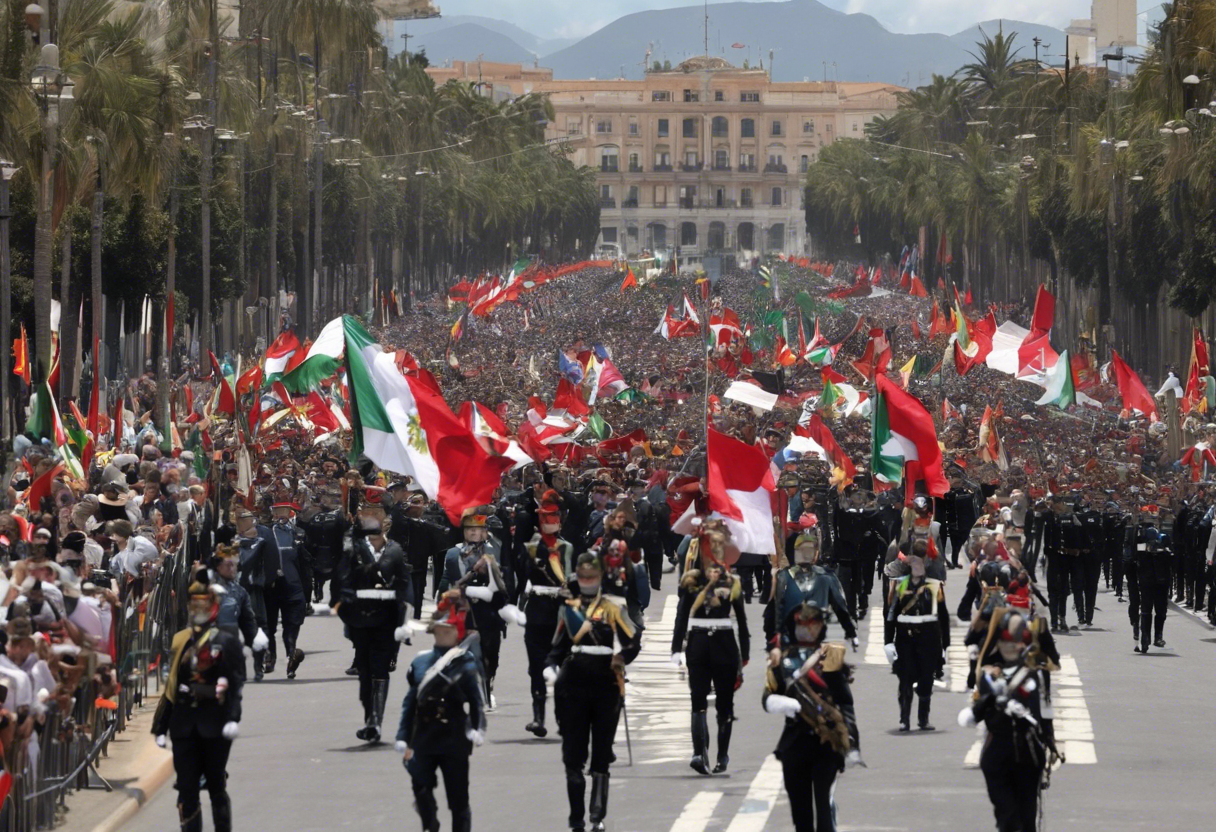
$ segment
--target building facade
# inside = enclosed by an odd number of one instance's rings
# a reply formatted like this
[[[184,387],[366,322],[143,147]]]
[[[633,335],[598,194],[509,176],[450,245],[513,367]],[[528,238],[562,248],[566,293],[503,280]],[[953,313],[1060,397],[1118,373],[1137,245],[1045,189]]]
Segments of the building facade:
[[[744,256],[772,252],[801,253],[808,252],[802,195],[804,173],[823,147],[841,138],[862,138],[868,121],[895,112],[897,87],[881,83],[773,82],[767,70],[735,67],[715,56],[689,59],[672,69],[648,71],[643,80],[555,80],[535,74],[527,81],[512,79],[522,92],[547,92],[556,111],[545,137],[568,143],[575,164],[596,168],[601,202],[600,244],[617,245],[626,254],[680,247],[682,253],[737,252]],[[439,68],[433,73],[438,83],[456,76],[451,69]],[[460,70],[477,72],[477,62],[467,62]]]

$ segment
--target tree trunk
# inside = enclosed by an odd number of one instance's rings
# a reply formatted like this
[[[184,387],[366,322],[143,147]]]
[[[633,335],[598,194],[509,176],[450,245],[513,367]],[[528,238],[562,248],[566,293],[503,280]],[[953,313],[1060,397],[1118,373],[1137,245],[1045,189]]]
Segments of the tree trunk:
[[[77,329],[79,324],[79,294],[72,291],[71,271],[72,267],[72,239],[70,223],[65,214],[61,241],[60,338],[59,360],[60,364],[59,404],[62,411],[73,396],[73,388],[76,377],[74,362],[76,354]]]
[[[167,431],[171,430],[169,423],[170,384],[173,377],[172,359],[175,347],[174,326],[166,321],[163,343],[158,375],[156,422],[158,426]],[[180,203],[175,166],[170,181],[169,222],[169,232],[167,244],[165,298],[166,305],[174,303],[176,284],[176,244],[177,222]]]
[[[49,118],[44,121],[40,187],[37,195],[38,207],[36,219],[33,273],[34,281],[34,359],[32,363],[32,380],[35,385],[47,378],[51,356],[51,319],[53,246],[52,203],[54,176],[52,167],[54,142],[54,130],[49,124]]]

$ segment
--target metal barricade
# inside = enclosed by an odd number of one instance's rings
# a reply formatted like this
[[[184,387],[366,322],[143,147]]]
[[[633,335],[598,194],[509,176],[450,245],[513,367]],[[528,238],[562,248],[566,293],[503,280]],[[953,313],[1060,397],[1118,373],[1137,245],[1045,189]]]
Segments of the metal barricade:
[[[7,777],[9,789],[0,806],[0,832],[29,832],[53,828],[62,821],[68,794],[82,789],[113,789],[98,770],[99,761],[106,756],[110,740],[125,729],[137,705],[159,694],[164,665],[168,662],[173,635],[186,625],[190,566],[185,544],[175,550],[167,553],[149,575],[130,584],[120,598],[120,606],[113,611],[114,653],[112,671],[119,686],[117,693],[106,699],[93,667],[89,667],[74,695],[70,711],[62,713],[56,700],[47,701],[44,714],[25,718],[36,720],[32,736],[37,741],[4,750],[4,771],[0,775],[0,795]]]

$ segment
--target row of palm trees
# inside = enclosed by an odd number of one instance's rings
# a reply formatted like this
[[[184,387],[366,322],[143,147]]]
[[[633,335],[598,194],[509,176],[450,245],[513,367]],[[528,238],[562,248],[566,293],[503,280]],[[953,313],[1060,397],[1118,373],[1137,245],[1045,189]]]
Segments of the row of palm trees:
[[[26,2],[1,1],[0,13],[0,155],[22,167],[13,181],[13,312],[32,328],[35,377],[44,378],[51,353],[51,298],[60,299],[64,394],[72,395],[79,309],[85,307],[84,338],[117,339],[116,316],[102,311],[118,299],[156,298],[159,311],[173,298],[178,322],[192,322],[204,362],[217,330],[228,334],[222,347],[250,345],[242,307],[274,308],[281,290],[297,295],[297,327],[307,336],[323,318],[343,310],[377,314],[376,294],[394,290],[404,299],[439,288],[452,274],[499,268],[526,252],[562,257],[591,249],[598,229],[598,201],[591,170],[574,168],[560,146],[546,146],[543,129],[553,110],[545,97],[532,95],[496,102],[468,83],[436,87],[424,71],[425,57],[387,59],[373,0],[244,0],[238,24],[212,0],[62,0],[50,29],[64,75],[74,83],[74,106],[48,131],[48,108],[29,82],[41,52],[25,21]],[[134,264],[127,255],[134,234],[149,256]]]
[[[1071,334],[1091,337],[1103,357],[1109,344],[1153,373],[1186,359],[1190,323],[1212,323],[1216,284],[1216,107],[1216,0],[1178,0],[1164,7],[1164,20],[1149,32],[1150,43],[1142,58],[1110,54],[1095,67],[1079,66],[1072,57],[1061,67],[1030,58],[1032,46],[1001,30],[977,44],[972,61],[951,77],[934,76],[928,85],[900,94],[898,112],[871,125],[865,141],[841,141],[825,149],[807,175],[807,220],[835,255],[854,247],[854,225],[862,232],[862,254],[875,259],[916,243],[922,248],[920,274],[930,286],[942,275],[984,300],[1016,301],[1028,296],[1039,282],[1048,282],[1067,302],[1062,306]]]

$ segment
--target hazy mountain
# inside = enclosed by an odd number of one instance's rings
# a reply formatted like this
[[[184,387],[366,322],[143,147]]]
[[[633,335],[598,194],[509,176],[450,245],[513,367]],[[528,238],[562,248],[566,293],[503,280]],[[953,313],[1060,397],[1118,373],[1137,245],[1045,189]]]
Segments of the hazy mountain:
[[[709,52],[741,66],[746,58],[755,67],[761,59],[768,66],[770,49],[774,54],[773,79],[781,81],[830,78],[853,81],[876,81],[914,86],[927,81],[931,73],[950,74],[972,59],[968,55],[979,35],[977,25],[956,35],[891,33],[871,16],[834,10],[815,0],[790,0],[767,3],[728,3],[711,5],[708,32]],[[652,44],[650,60],[669,60],[673,66],[686,58],[705,53],[704,8],[700,4],[682,8],[646,11],[622,17],[571,46],[541,57],[541,65],[553,68],[556,78],[618,77],[623,69],[626,78],[640,78],[647,45]],[[1017,43],[1025,57],[1033,57],[1031,38],[1037,34],[1053,46],[1048,52],[1059,54],[1065,42],[1062,31],[1015,21],[1004,21],[1005,31],[1019,31]],[[991,36],[997,32],[996,21],[982,25]],[[731,48],[737,42],[745,48]]]
[[[424,50],[430,63],[437,66],[451,60],[477,61],[479,54],[484,61],[514,63],[531,65],[536,58],[536,54],[506,35],[476,23],[464,22],[452,25],[431,33],[416,33],[411,29],[418,24],[411,24],[409,47],[412,52]]]
[[[395,55],[402,47],[401,34],[408,32],[410,49],[414,51],[426,49],[429,58],[438,64],[450,58],[469,60],[476,59],[477,53],[470,55],[467,49],[460,50],[458,54],[447,54],[452,42],[451,29],[470,24],[486,31],[478,34],[484,61],[519,60],[502,56],[518,54],[520,48],[534,56],[555,52],[576,42],[577,38],[563,38],[543,39],[507,21],[478,15],[454,15],[430,20],[398,22],[392,50]],[[437,58],[437,50],[446,54]]]
[[[1060,29],[1028,22],[1005,20],[990,20],[979,23],[951,36],[950,39],[967,51],[977,52],[975,44],[983,39],[983,33],[993,38],[1002,30],[1008,35],[1016,32],[1015,48],[1019,50],[1017,58],[1032,60],[1035,53],[1033,38],[1037,37],[1041,40],[1039,59],[1047,64],[1062,65],[1064,51],[1066,47],[1066,34]]]

